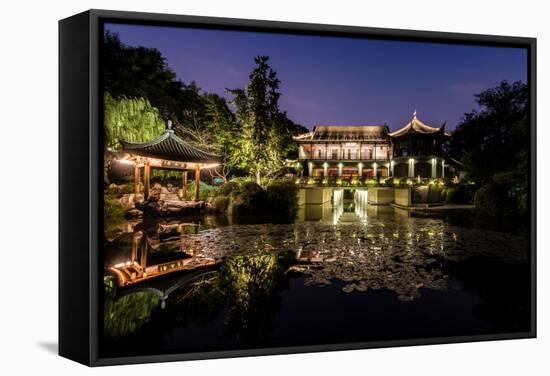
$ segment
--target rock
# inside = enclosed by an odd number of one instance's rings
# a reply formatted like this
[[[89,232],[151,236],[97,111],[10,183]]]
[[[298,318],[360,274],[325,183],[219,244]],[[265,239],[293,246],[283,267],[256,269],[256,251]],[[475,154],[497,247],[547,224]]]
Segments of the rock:
[[[354,289],[355,285],[353,284],[349,284],[342,287],[342,291],[346,293],[350,293],[354,291]]]
[[[160,201],[158,200],[167,201],[172,201],[179,200],[178,194],[172,188],[170,184],[168,188],[161,186],[158,182],[151,188],[149,196],[149,201]]]
[[[136,203],[136,208],[142,211],[145,217],[179,216],[193,214],[199,212],[206,207],[204,201],[184,201],[177,199],[174,200],[151,200],[141,203]]]
[[[142,202],[143,200],[143,194],[136,194],[132,193],[130,194],[124,194],[119,200],[125,210],[129,210],[134,208],[136,202]]]
[[[127,215],[129,217],[135,218],[139,218],[143,217],[143,213],[142,211],[135,208],[131,208],[133,209],[128,210]]]
[[[135,200],[135,194],[131,193],[133,194],[124,194],[119,200],[119,201],[125,210],[128,210],[134,208]]]

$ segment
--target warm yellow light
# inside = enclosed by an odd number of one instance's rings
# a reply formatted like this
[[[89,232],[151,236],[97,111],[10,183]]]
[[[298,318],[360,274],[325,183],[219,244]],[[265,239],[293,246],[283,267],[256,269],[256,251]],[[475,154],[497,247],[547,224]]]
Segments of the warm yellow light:
[[[118,163],[127,164],[133,164],[136,162],[126,159],[120,159],[116,161],[120,162]]]
[[[219,166],[222,164],[219,163],[210,163],[212,164],[208,164],[201,166],[201,169],[207,169]]]

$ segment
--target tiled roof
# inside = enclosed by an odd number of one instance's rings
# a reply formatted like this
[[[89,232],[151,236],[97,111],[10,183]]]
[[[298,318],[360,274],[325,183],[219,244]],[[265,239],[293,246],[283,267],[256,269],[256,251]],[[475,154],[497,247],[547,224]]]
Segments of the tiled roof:
[[[154,158],[185,162],[210,163],[215,163],[223,161],[221,156],[205,152],[190,145],[174,134],[173,130],[167,129],[165,133],[155,140],[143,143],[132,143],[121,141],[122,145],[122,151],[131,154]]]
[[[314,131],[306,134],[295,137],[296,140],[317,140],[321,141],[325,140],[346,141],[352,141],[387,140],[389,131],[388,127],[384,125],[319,125],[314,128]]]
[[[388,134],[391,137],[397,137],[412,133],[427,134],[432,134],[440,132],[444,133],[445,124],[438,128],[432,127],[426,124],[421,121],[414,115],[411,121],[404,126],[400,129],[396,131]]]

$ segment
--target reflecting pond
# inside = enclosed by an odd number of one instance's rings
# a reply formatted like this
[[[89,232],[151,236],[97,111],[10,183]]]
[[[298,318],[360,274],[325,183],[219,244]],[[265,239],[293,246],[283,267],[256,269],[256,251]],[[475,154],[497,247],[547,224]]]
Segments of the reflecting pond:
[[[407,211],[381,206],[368,205],[361,193],[342,193],[333,194],[333,203],[301,205],[295,223],[283,224],[234,224],[219,216],[209,216],[124,223],[105,243],[104,314],[101,356],[123,356],[211,350],[289,346],[524,331],[530,330],[529,271],[526,239],[515,234],[481,228],[465,220],[455,221],[445,218],[412,215]]]

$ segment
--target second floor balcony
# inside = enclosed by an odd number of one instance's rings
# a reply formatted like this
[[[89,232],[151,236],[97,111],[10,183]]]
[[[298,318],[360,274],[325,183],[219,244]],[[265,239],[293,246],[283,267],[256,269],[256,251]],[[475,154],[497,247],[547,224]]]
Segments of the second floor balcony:
[[[387,145],[365,148],[334,148],[310,145],[300,145],[299,150],[299,160],[325,160],[329,161],[352,160],[362,161],[389,160],[391,159],[391,148]]]

